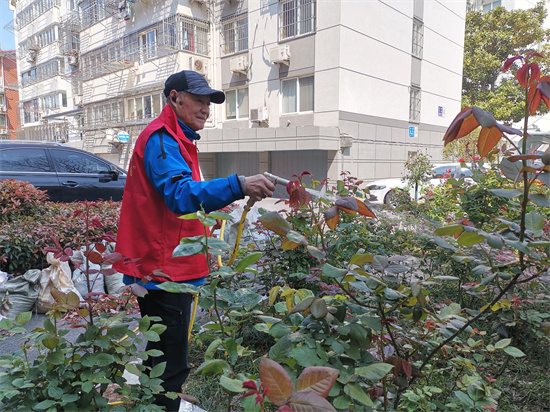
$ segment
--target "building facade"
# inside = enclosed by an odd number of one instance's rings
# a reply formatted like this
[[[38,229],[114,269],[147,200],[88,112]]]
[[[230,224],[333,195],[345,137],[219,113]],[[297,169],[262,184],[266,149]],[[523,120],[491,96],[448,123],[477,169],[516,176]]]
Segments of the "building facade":
[[[18,77],[15,50],[8,50],[4,51],[0,49],[0,140],[5,139],[15,139],[17,131],[20,127],[18,106],[19,102],[19,95],[17,85]]]
[[[215,87],[226,92],[226,104],[213,106],[211,116],[198,144],[205,179],[234,173],[247,174],[267,171],[287,178],[307,170],[318,180],[336,180],[344,170],[365,181],[402,175],[404,160],[420,150],[428,153],[434,162],[441,160],[442,136],[460,107],[466,2],[438,2],[430,0],[393,1],[299,0],[116,0],[18,0],[14,12],[20,78],[23,126],[21,135],[70,142],[127,168],[133,142],[145,125],[158,115],[163,105],[163,83],[170,74],[183,69],[197,70]],[[45,4],[36,13],[37,4]]]

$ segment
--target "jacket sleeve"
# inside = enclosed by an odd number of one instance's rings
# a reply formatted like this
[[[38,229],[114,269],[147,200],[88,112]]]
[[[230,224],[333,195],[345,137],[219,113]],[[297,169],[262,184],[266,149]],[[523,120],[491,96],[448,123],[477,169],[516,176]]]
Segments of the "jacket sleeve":
[[[178,143],[169,135],[160,131],[151,135],[146,145],[144,156],[144,164],[147,175],[157,192],[164,200],[168,208],[176,214],[185,214],[197,212],[203,208],[207,213],[222,208],[235,201],[244,197],[236,174],[228,177],[197,182],[192,179],[192,171],[183,158]]]

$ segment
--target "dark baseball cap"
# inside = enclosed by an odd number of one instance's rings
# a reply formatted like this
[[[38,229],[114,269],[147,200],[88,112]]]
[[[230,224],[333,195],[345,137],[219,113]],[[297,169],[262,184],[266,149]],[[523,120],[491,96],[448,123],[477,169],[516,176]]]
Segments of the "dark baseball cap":
[[[224,92],[212,89],[204,77],[197,72],[189,70],[183,70],[170,76],[169,76],[165,83],[164,94],[167,98],[172,90],[175,90],[179,92],[188,92],[196,95],[209,96],[212,103],[222,104],[225,100],[225,96]]]

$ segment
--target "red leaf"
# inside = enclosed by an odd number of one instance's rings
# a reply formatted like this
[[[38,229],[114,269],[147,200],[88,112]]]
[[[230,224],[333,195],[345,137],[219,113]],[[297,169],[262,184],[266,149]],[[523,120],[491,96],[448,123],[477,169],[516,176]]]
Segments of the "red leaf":
[[[353,197],[347,196],[348,197],[343,197],[339,199],[335,202],[335,205],[341,210],[349,214],[354,214],[357,212],[358,208],[357,200]]]
[[[100,221],[96,218],[95,218],[91,220],[92,224],[92,225],[96,227],[101,228],[103,227]]]
[[[285,236],[287,232],[291,229],[291,225],[277,212],[273,211],[263,214],[259,219],[263,226],[281,236]]]
[[[95,250],[100,253],[104,253],[106,249],[106,247],[103,243],[97,242],[95,242],[94,245]]]
[[[281,365],[267,358],[262,358],[260,365],[260,378],[264,387],[269,387],[269,392],[267,396],[272,403],[278,406],[285,405],[292,395],[293,391],[293,387],[292,382],[288,374]]]
[[[134,283],[130,285],[130,288],[133,294],[139,297],[144,297],[148,292],[146,288],[142,286],[137,284],[138,283]]]
[[[323,212],[325,219],[326,222],[330,229],[333,230],[335,229],[338,223],[339,217],[339,211],[337,206],[332,206],[332,207],[324,211]]]
[[[360,199],[356,199],[358,208],[358,213],[364,216],[370,217],[376,219],[376,215],[374,213],[364,202],[359,200]]]
[[[465,107],[455,118],[447,130],[443,138],[445,146],[451,142],[468,134],[472,131],[479,126],[479,124],[473,115],[472,107]]]
[[[107,255],[103,256],[103,261],[101,262],[105,265],[111,265],[123,259],[123,256],[118,252],[112,252],[114,253],[105,254]]]
[[[97,264],[101,264],[102,260],[102,255],[92,250],[85,252],[85,255],[89,260],[92,263]]]
[[[297,392],[304,391],[313,391],[324,397],[327,397],[339,374],[338,370],[328,367],[307,367],[302,372],[296,381],[295,387]]]
[[[169,275],[166,274],[162,272],[162,269],[155,269],[152,273],[154,276],[166,279],[170,281],[172,280]],[[117,253],[119,252],[114,252]]]
[[[412,372],[412,367],[408,361],[404,360],[402,360],[402,365],[403,371],[408,378],[411,378]]]
[[[490,128],[483,128],[480,133],[477,145],[479,154],[483,157],[486,157],[489,152],[497,145],[500,140],[502,136],[502,132],[496,127],[492,127]]]
[[[255,382],[256,381],[250,380],[249,381],[243,382],[242,387],[245,388],[257,390],[257,386]],[[245,396],[247,396],[246,394]]]
[[[519,59],[523,59],[523,56],[516,56],[506,59],[506,60],[503,65],[502,71],[504,72],[508,70],[512,65],[515,60]]]
[[[309,391],[304,392],[298,392],[293,395],[290,400],[289,403],[293,411],[314,411],[316,412],[333,411],[335,412],[336,410],[325,398],[315,392]],[[313,408],[305,408],[302,406],[310,406]],[[296,408],[292,407],[296,405]]]

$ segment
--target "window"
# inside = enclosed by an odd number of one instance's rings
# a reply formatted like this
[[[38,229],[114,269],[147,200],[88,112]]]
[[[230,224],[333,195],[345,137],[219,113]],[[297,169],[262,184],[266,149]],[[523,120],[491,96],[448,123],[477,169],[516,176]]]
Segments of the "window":
[[[312,75],[311,77],[297,78],[282,81],[281,85],[282,103],[282,114],[311,111],[314,109],[314,79]]]
[[[312,32],[315,30],[315,0],[282,0],[279,4],[279,40],[290,38]]]
[[[248,18],[246,14],[245,16],[232,17],[223,23],[223,27],[222,50],[224,55],[240,52],[248,50]]]
[[[161,107],[161,94],[155,94],[153,95],[148,95],[132,98],[127,99],[126,104],[127,111],[126,114],[126,119],[129,120],[148,119],[158,117],[162,108]]]
[[[44,149],[26,148],[28,149],[8,149],[0,151],[0,170],[5,171],[28,172],[47,172],[51,171],[47,157]]]
[[[156,49],[156,30],[151,30],[147,32],[139,35],[140,57],[141,61],[149,60],[157,56]]]
[[[423,23],[419,20],[415,18],[413,21],[413,25],[412,48],[412,55],[422,59],[423,49]]]
[[[7,126],[7,119],[5,114],[0,114],[0,127],[2,128],[6,128]]]
[[[71,152],[62,150],[49,150],[52,155],[57,172],[62,173],[83,173],[92,174],[109,173],[110,169],[107,164],[101,162],[91,157],[84,154]]]
[[[421,92],[420,88],[411,85],[410,90],[410,102],[409,121],[416,123],[420,123],[420,116],[421,96]]]
[[[24,121],[26,123],[36,122],[39,121],[39,110],[38,99],[34,99],[23,103]]]
[[[497,7],[501,6],[501,0],[497,0],[484,5],[483,8],[483,12],[486,13]]]
[[[226,91],[226,119],[230,120],[233,119],[239,119],[248,118],[249,116],[248,88],[244,88],[242,89],[238,89]]]

